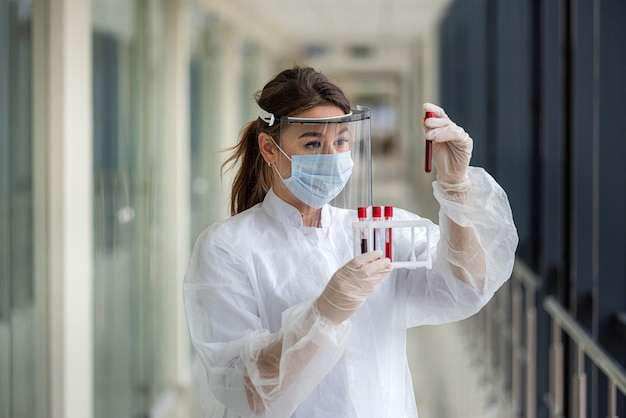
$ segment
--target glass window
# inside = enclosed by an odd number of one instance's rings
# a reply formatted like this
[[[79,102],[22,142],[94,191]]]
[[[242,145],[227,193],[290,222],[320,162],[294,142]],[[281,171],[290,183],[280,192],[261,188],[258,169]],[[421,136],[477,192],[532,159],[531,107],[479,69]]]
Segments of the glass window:
[[[190,83],[190,149],[191,171],[191,215],[190,236],[192,245],[200,232],[223,215],[224,204],[220,173],[220,165],[224,155],[220,151],[219,133],[220,129],[220,65],[221,49],[219,21],[212,15],[192,7],[190,15],[190,28],[191,52],[189,65]]]
[[[242,41],[241,50],[243,66],[242,72],[241,107],[241,113],[244,123],[257,117],[256,105],[254,96],[256,92],[261,90],[265,81],[260,79],[260,64],[261,54],[258,44],[249,40]]]
[[[162,348],[167,337],[162,331],[164,290],[163,279],[158,273],[157,253],[163,246],[159,241],[161,225],[158,201],[161,197],[159,169],[159,155],[163,115],[163,73],[165,65],[163,39],[165,34],[163,8],[160,0],[141,2],[111,2],[107,0],[93,0],[93,123],[94,235],[94,403],[95,418],[147,416],[152,404],[165,387],[164,369],[174,360],[167,358]]]
[[[41,370],[35,370],[36,359],[43,347],[41,336],[35,335],[39,319],[36,314],[35,303],[33,235],[32,115],[32,6],[30,1],[0,0],[0,416],[38,416],[37,408],[44,400],[45,394],[38,390]]]

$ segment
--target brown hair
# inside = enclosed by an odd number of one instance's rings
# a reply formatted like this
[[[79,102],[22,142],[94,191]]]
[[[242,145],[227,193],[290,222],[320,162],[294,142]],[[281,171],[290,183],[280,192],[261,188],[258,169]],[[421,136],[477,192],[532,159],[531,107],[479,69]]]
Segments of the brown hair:
[[[260,152],[258,144],[258,135],[262,132],[268,133],[280,144],[280,117],[296,115],[314,107],[322,105],[335,105],[347,113],[351,110],[349,101],[341,89],[330,81],[326,76],[312,68],[295,66],[280,73],[265,85],[262,91],[256,93],[255,98],[260,108],[275,115],[276,121],[271,127],[259,118],[249,122],[243,127],[237,144],[226,151],[233,151],[222,165],[221,170],[222,174],[231,169],[239,162],[241,163],[233,181],[230,205],[231,216],[237,214],[249,208],[262,201],[271,186],[272,170],[264,160]]]

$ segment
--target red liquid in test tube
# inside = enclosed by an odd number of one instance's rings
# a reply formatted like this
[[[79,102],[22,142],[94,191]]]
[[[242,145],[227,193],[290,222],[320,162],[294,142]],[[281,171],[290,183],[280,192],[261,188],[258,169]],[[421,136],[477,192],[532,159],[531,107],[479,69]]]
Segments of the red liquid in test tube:
[[[368,252],[367,231],[366,229],[360,229],[361,248],[361,252],[362,254]],[[358,207],[358,208],[357,212],[359,221],[365,221],[367,217],[367,209],[364,207]]]
[[[432,140],[426,140],[425,143],[425,172],[431,172],[432,170]],[[424,120],[435,116],[433,112],[426,112],[425,115]]]
[[[378,242],[381,238],[378,233],[378,228],[374,228],[373,231],[373,249],[376,250],[381,249],[382,251],[382,246],[379,246],[379,242]],[[379,206],[375,206],[373,207],[372,208],[372,221],[380,221],[381,217],[381,207]]]
[[[392,260],[392,250],[393,252],[392,243],[392,228],[388,226],[385,230],[385,256],[391,260]],[[385,206],[384,211],[384,216],[386,221],[392,220],[393,216],[393,206]]]

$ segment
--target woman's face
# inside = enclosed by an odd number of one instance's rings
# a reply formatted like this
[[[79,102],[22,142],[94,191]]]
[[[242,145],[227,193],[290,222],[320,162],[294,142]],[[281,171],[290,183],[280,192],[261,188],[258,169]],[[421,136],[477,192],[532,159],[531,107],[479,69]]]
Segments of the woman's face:
[[[281,132],[280,145],[284,152],[289,156],[295,155],[316,154],[330,154],[346,152],[350,151],[351,145],[353,138],[352,133],[349,129],[349,124],[345,123],[322,123],[318,124],[298,123],[290,123],[288,127]],[[341,116],[345,114],[341,109],[335,106],[327,105],[313,108],[295,116],[299,118],[325,118],[337,116]]]
[[[303,213],[310,213],[310,208],[292,194],[285,186],[282,179],[288,179],[291,175],[291,158],[295,155],[326,154],[337,154],[351,151],[353,135],[349,128],[352,124],[346,123],[296,123],[281,127],[280,146],[282,153],[276,147],[272,153],[267,155],[280,175],[274,176],[272,186],[277,195]],[[325,118],[341,116],[346,114],[338,107],[329,105],[314,107],[293,117],[300,118]]]

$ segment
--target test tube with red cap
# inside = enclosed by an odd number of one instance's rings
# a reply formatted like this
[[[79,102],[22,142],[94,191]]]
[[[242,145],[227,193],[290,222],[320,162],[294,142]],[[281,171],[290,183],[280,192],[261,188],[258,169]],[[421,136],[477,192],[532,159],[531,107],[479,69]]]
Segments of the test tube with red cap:
[[[392,241],[392,228],[388,226],[385,230],[385,256],[391,260],[392,260],[392,254],[393,250]],[[384,206],[384,213],[385,221],[389,221],[393,219],[393,206]]]
[[[373,228],[373,250],[382,250],[384,246],[383,236],[382,231],[378,228]],[[380,206],[372,206],[372,221],[380,221],[382,215]]]
[[[426,140],[425,143],[425,172],[431,172],[432,170],[432,140]],[[435,116],[434,112],[425,112],[425,115],[424,120],[431,118]]]
[[[361,227],[360,232],[361,248],[361,252],[362,254],[368,252],[368,241],[367,237],[368,233],[366,229]],[[358,207],[357,213],[359,221],[366,221],[367,217],[367,208],[365,207]]]

